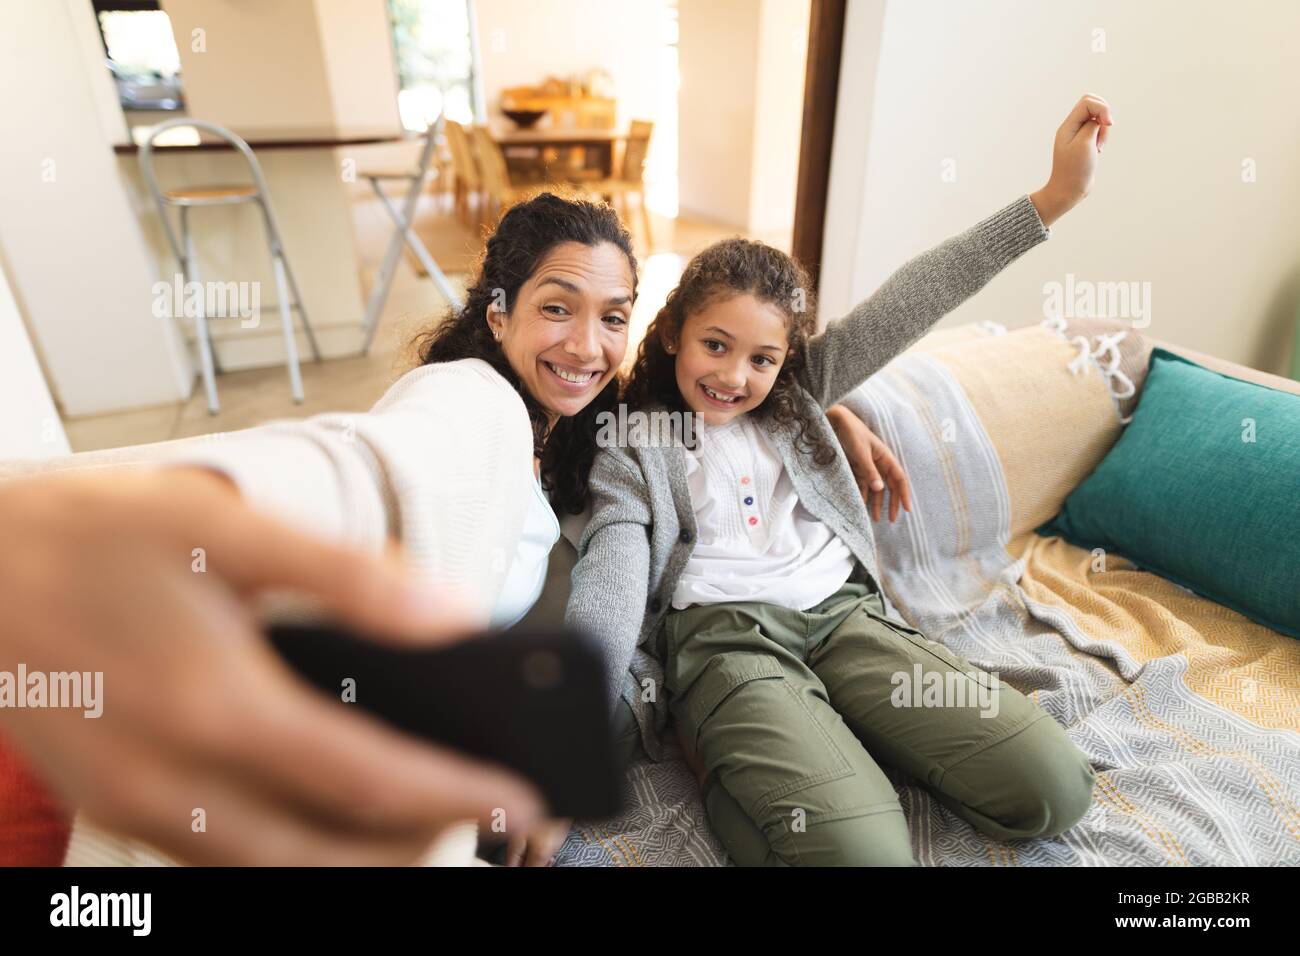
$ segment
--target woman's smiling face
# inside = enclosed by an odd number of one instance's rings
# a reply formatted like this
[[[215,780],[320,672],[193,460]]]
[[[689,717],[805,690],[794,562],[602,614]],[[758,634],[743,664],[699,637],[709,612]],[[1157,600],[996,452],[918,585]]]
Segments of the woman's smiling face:
[[[507,359],[529,393],[545,408],[552,426],[559,417],[574,416],[589,404],[617,374],[627,352],[634,279],[628,257],[609,241],[592,246],[567,241],[553,248],[519,289],[509,315],[489,304],[486,318]]]

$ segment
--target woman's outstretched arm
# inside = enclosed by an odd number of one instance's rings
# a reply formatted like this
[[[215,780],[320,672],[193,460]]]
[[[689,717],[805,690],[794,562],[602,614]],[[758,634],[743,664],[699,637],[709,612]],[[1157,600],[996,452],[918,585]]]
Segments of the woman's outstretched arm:
[[[532,433],[521,398],[486,363],[470,360],[422,366],[405,374],[367,413],[327,413],[298,421],[279,421],[182,445],[167,460],[210,467],[229,477],[246,501],[259,510],[315,534],[377,553],[396,540],[415,573],[444,592],[455,592],[486,621],[502,589],[532,492]]]
[[[471,817],[487,825],[503,807],[522,829],[541,817],[542,801],[532,784],[487,763],[414,740],[317,695],[270,652],[257,624],[257,600],[266,592],[305,594],[338,619],[378,639],[423,644],[447,642],[472,632],[473,623],[393,561],[300,532],[249,508],[227,482],[207,469],[131,469],[22,479],[0,484],[0,671],[95,675],[98,691],[74,708],[0,708],[0,726],[65,801],[94,820],[187,862],[214,865],[386,865],[415,862],[444,827]],[[196,833],[190,824],[198,806],[217,824]]]
[[[838,404],[827,410],[827,417],[845,454],[868,511],[875,521],[879,521],[887,493],[889,497],[888,517],[891,523],[897,519],[900,509],[911,512],[910,484],[903,466],[892,450],[851,408]]]

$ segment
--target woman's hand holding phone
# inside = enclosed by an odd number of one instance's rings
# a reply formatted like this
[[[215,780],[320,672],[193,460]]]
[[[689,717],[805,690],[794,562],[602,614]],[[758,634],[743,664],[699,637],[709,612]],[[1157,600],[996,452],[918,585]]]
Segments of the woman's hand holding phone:
[[[305,686],[267,644],[253,610],[263,591],[292,591],[308,596],[353,628],[403,645],[451,644],[474,628],[444,604],[434,604],[396,563],[302,534],[250,509],[222,476],[202,469],[168,468],[92,476],[64,475],[0,485],[0,607],[0,670],[102,672],[102,716],[92,720],[73,709],[0,708],[1,728],[69,804],[111,829],[142,839],[186,862],[217,865],[394,864],[415,862],[445,826],[474,817],[486,826],[499,811],[525,831],[542,817],[541,795],[531,783],[499,767],[401,734],[366,714],[352,713]],[[206,827],[197,833],[190,824],[201,807]]]

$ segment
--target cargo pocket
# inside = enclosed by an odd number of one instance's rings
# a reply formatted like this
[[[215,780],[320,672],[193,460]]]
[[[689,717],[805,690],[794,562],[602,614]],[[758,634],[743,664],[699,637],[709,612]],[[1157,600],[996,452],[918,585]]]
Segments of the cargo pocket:
[[[832,728],[843,728],[843,722],[826,701],[814,695],[812,687],[790,680],[775,657],[760,653],[732,652],[711,659],[686,695],[683,710],[698,754],[710,772],[714,773],[725,788],[756,821],[761,821],[772,802],[807,788],[852,774],[852,766],[832,736]]]
[[[995,686],[993,676],[971,663],[960,658],[943,644],[927,639],[921,631],[896,621],[877,611],[869,604],[864,602],[862,609],[868,616],[907,642],[918,651],[936,660],[945,669],[951,669],[972,677],[984,688],[990,691],[996,691],[1001,685],[1001,680]]]

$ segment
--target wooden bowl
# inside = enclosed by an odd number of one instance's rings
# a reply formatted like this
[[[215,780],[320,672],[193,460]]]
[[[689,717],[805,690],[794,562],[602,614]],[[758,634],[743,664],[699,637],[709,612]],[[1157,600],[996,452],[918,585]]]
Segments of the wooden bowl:
[[[542,116],[546,115],[546,110],[525,110],[503,109],[504,114],[521,129],[526,129],[532,127]]]

